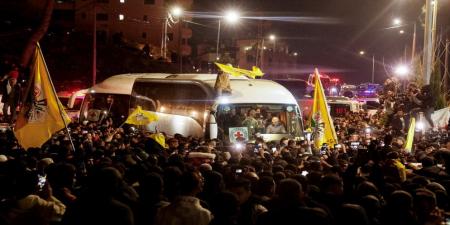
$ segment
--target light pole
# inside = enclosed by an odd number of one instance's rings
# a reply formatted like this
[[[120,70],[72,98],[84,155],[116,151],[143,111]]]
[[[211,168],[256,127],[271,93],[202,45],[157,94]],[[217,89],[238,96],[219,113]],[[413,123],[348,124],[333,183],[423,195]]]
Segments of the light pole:
[[[227,23],[230,24],[236,24],[240,19],[240,14],[238,11],[234,10],[231,9],[231,10],[226,11],[224,15],[218,22],[218,30],[216,44],[216,60],[219,60],[220,58],[219,51],[221,28],[221,19],[224,18]]]
[[[257,49],[257,51],[261,50],[259,61],[259,66],[258,63],[258,58],[256,61],[256,66],[258,66],[262,68],[264,63],[264,50],[268,49],[264,46],[265,42],[265,38],[263,37],[261,41],[261,48],[259,49]],[[273,53],[275,54],[276,42],[276,36],[273,34],[272,34],[268,36],[268,39],[274,43],[273,49]]]
[[[371,79],[371,83],[374,83],[375,69],[375,56],[376,55],[372,54],[372,70]],[[363,50],[361,50],[360,52],[359,50],[359,55],[362,56],[363,56],[367,53]]]
[[[269,35],[269,40],[273,42],[273,50],[275,53],[276,49],[276,36],[274,34],[270,34],[272,35]]]
[[[179,71],[181,74],[183,70],[182,53],[181,47],[182,45],[182,33],[181,35],[182,29],[182,21],[183,9],[179,6],[174,6],[170,9],[170,13],[175,17],[178,18],[178,55],[179,67]]]

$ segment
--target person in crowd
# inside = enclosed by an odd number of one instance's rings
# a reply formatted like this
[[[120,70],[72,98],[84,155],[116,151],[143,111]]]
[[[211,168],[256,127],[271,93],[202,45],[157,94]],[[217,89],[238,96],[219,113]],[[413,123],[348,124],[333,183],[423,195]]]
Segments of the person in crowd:
[[[238,220],[238,224],[241,225],[248,224],[253,225],[251,224],[256,224],[257,217],[264,212],[268,210],[258,202],[260,201],[252,195],[251,186],[251,182],[247,179],[243,178],[239,178],[230,184],[230,191],[236,195],[238,199],[240,210]]]
[[[276,117],[272,117],[272,122],[266,129],[266,133],[271,134],[282,134],[286,133],[286,130],[284,126],[280,121],[278,117],[274,116]]]
[[[7,79],[2,82],[2,91],[1,89],[2,96],[1,101],[3,104],[2,113],[3,111],[3,117],[4,122],[12,123],[15,121],[17,108],[21,99],[21,86],[17,81],[19,74],[18,70],[13,70],[9,72]]]
[[[209,224],[212,218],[211,214],[209,210],[204,208],[200,203],[200,199],[196,197],[203,189],[203,178],[199,172],[189,171],[183,174],[180,181],[180,186],[181,192],[179,196],[169,205],[160,209],[156,216],[156,225],[205,225]]]
[[[11,204],[7,219],[6,219],[9,224],[29,224],[46,225],[61,221],[61,219],[66,210],[66,206],[53,195],[52,188],[48,182],[40,183],[38,176],[35,172],[29,171],[23,171],[22,173],[17,175],[14,188],[16,199]]]
[[[86,191],[70,209],[69,207],[63,220],[63,224],[71,225],[82,224],[95,224],[128,225],[134,225],[134,216],[130,207],[119,201],[114,197],[119,190],[122,180],[122,178],[119,171],[112,167],[106,167],[104,168],[97,168],[92,178],[90,181]]]

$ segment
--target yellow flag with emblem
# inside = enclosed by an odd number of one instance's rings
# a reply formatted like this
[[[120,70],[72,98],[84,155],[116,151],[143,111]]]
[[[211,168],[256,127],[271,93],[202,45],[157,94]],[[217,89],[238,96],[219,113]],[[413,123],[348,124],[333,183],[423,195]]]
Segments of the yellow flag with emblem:
[[[142,110],[141,106],[137,106],[137,108],[130,114],[125,122],[125,123],[129,124],[138,125],[146,125],[154,121],[156,121],[158,120],[158,116],[154,113],[143,110]]]
[[[415,132],[415,119],[413,116],[410,121],[410,126],[407,135],[406,143],[405,144],[404,149],[406,152],[410,152],[412,151],[413,143]]]
[[[29,82],[33,82],[28,87],[24,100],[24,104],[17,118],[16,124],[14,129],[14,133],[19,143],[23,148],[27,149],[31,147],[40,147],[56,132],[66,127],[67,124],[71,121],[66,112],[62,110],[63,106],[58,99],[52,82],[41,50],[39,44],[37,44],[34,55],[32,64],[32,68]]]
[[[332,146],[338,142],[336,133],[334,125],[329,112],[323,87],[320,79],[320,75],[317,68],[314,73],[315,83],[313,106],[311,115],[310,124],[313,130],[314,144],[316,148],[320,148],[325,143]]]
[[[239,77],[240,76],[246,76],[253,79],[256,79],[256,77],[261,77],[265,74],[261,71],[261,69],[255,66],[252,67],[252,70],[247,70],[239,68],[236,68],[231,65],[227,65],[219,63],[214,63],[225,73],[227,73],[233,76]]]

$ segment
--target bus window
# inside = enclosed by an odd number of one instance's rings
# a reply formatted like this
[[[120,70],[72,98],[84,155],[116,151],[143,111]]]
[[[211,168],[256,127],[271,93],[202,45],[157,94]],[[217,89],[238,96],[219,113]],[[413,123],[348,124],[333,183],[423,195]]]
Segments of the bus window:
[[[131,103],[132,107],[140,106],[145,110],[169,114],[188,116],[199,122],[199,124],[203,124],[204,118],[204,113],[206,109],[207,94],[204,90],[194,83],[188,83],[184,82],[182,83],[172,82],[170,83],[158,82],[136,81],[133,87],[132,98]]]

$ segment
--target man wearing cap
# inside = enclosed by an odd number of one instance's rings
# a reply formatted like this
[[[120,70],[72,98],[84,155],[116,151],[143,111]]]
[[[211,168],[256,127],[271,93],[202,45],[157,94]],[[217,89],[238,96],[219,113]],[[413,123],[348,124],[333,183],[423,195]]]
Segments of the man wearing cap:
[[[3,118],[5,122],[12,122],[15,120],[16,116],[16,108],[19,104],[21,91],[20,86],[17,81],[18,75],[19,77],[19,72],[16,70],[12,70],[8,75],[8,79],[4,80],[2,84],[2,97],[1,101],[3,104],[4,102],[2,112],[3,110]],[[8,107],[11,114],[10,118],[8,120]]]

